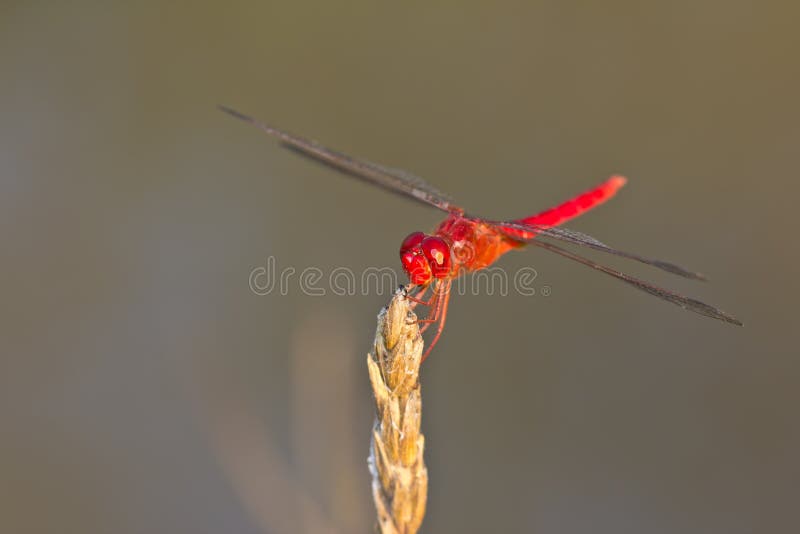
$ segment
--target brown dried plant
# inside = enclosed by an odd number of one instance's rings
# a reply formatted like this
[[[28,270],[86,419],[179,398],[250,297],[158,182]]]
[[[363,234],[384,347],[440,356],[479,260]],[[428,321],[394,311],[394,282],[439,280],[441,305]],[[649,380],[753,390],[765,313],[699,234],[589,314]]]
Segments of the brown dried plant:
[[[368,355],[367,363],[377,409],[370,448],[369,465],[372,476],[372,489],[377,512],[379,529],[384,534],[412,534],[417,532],[424,518],[427,497],[428,475],[423,459],[424,437],[420,431],[421,415],[421,401],[419,375],[423,344],[416,317],[402,291],[397,291],[388,306],[378,314],[378,322],[373,353]]]

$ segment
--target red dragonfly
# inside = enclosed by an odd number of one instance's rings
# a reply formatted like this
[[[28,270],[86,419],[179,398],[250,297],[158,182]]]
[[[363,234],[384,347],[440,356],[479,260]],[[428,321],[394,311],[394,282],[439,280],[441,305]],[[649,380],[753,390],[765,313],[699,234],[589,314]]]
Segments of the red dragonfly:
[[[525,218],[508,221],[497,221],[471,215],[452,203],[450,198],[422,179],[402,170],[384,167],[378,164],[353,158],[312,141],[272,127],[230,108],[220,106],[221,111],[255,126],[277,139],[287,148],[349,175],[446,212],[447,216],[432,233],[414,232],[404,239],[400,248],[401,263],[410,281],[406,295],[413,303],[430,307],[429,318],[417,321],[423,324],[422,333],[433,324],[438,324],[436,333],[422,358],[423,362],[439,339],[445,324],[452,281],[460,275],[487,267],[508,251],[530,244],[545,249],[609,275],[645,292],[699,314],[741,326],[740,320],[715,307],[660,287],[600,264],[540,238],[546,238],[634,260],[689,279],[706,280],[705,276],[674,264],[615,249],[586,234],[557,226],[609,200],[627,182],[623,176],[613,176],[601,184],[553,208]],[[428,300],[421,299],[430,287],[434,292]]]

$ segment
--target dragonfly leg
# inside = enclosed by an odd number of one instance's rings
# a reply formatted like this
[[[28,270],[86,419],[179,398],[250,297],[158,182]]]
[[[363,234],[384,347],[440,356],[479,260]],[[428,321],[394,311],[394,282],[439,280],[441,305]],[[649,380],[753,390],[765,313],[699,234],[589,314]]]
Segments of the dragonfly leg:
[[[428,330],[432,324],[436,323],[438,320],[440,309],[441,301],[441,297],[438,297],[434,307],[432,309],[432,316],[426,317],[426,319],[418,320],[417,323],[418,325],[422,325],[420,329],[420,335],[424,334]]]
[[[444,282],[437,281],[437,285],[434,289],[434,294],[428,302],[422,304],[431,308],[431,311],[426,319],[419,319],[416,321],[418,325],[423,325],[420,329],[420,334],[424,333],[430,326],[438,321],[441,307],[441,302],[443,294],[442,288],[444,287]]]
[[[430,286],[423,286],[415,297],[407,294],[405,298],[411,302],[410,306],[412,310],[419,304],[425,306],[429,306],[432,301],[434,297],[432,297],[427,301],[423,300],[422,298],[425,294]]]
[[[440,337],[445,325],[449,301],[450,293],[451,280],[441,283],[444,287],[437,305],[438,326],[436,334],[423,355],[420,362],[421,363],[425,361],[436,344]]]

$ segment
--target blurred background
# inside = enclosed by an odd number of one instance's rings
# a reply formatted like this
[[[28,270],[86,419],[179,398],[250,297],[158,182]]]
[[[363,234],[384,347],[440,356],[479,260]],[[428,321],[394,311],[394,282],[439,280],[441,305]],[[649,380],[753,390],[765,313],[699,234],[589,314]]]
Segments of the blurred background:
[[[793,206],[798,194],[800,7],[787,2],[701,0],[672,2],[241,2],[215,3],[3,2],[0,6],[0,344],[0,531],[10,533],[217,533],[370,532],[375,521],[366,462],[373,410],[365,363],[378,313],[392,291],[309,297],[299,290],[296,277],[304,269],[389,267],[401,274],[396,250],[407,232],[432,229],[442,215],[304,161],[214,108],[221,102],[353,154],[424,176],[475,212],[498,218],[520,217],[551,206],[619,171],[631,181],[615,200],[571,224],[617,247],[679,262],[711,275],[710,285],[681,280],[635,264],[600,258],[617,267],[720,306],[745,321],[741,329],[689,313],[538,249],[509,254],[499,264],[510,272],[535,267],[537,295],[454,295],[444,336],[423,369],[424,427],[431,484],[424,532],[798,533],[800,495],[800,363],[795,336],[798,250]],[[277,270],[296,269],[286,293],[254,294],[247,279],[273,257]]]

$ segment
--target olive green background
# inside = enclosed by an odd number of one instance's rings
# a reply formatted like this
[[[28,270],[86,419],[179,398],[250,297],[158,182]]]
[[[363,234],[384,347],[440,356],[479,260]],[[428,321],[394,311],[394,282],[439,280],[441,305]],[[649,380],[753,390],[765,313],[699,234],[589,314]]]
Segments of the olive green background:
[[[274,256],[278,269],[398,267],[397,247],[407,232],[433,228],[440,214],[310,164],[214,109],[221,102],[357,155],[421,174],[476,212],[494,217],[525,216],[568,197],[618,171],[631,181],[616,199],[571,225],[620,248],[672,260],[710,274],[711,284],[694,283],[606,257],[610,264],[718,305],[745,321],[741,329],[688,313],[539,249],[509,254],[500,264],[511,273],[531,265],[551,295],[455,295],[443,338],[423,370],[424,427],[431,483],[424,532],[651,533],[797,533],[800,480],[800,360],[796,343],[798,152],[800,144],[800,9],[789,2],[724,1],[634,2],[372,2],[3,2],[0,15],[0,531],[10,533],[215,533],[371,532],[374,520],[366,461],[373,413],[365,363],[378,311],[389,294],[307,296],[294,285],[287,294],[254,295],[248,288],[248,274]]]

